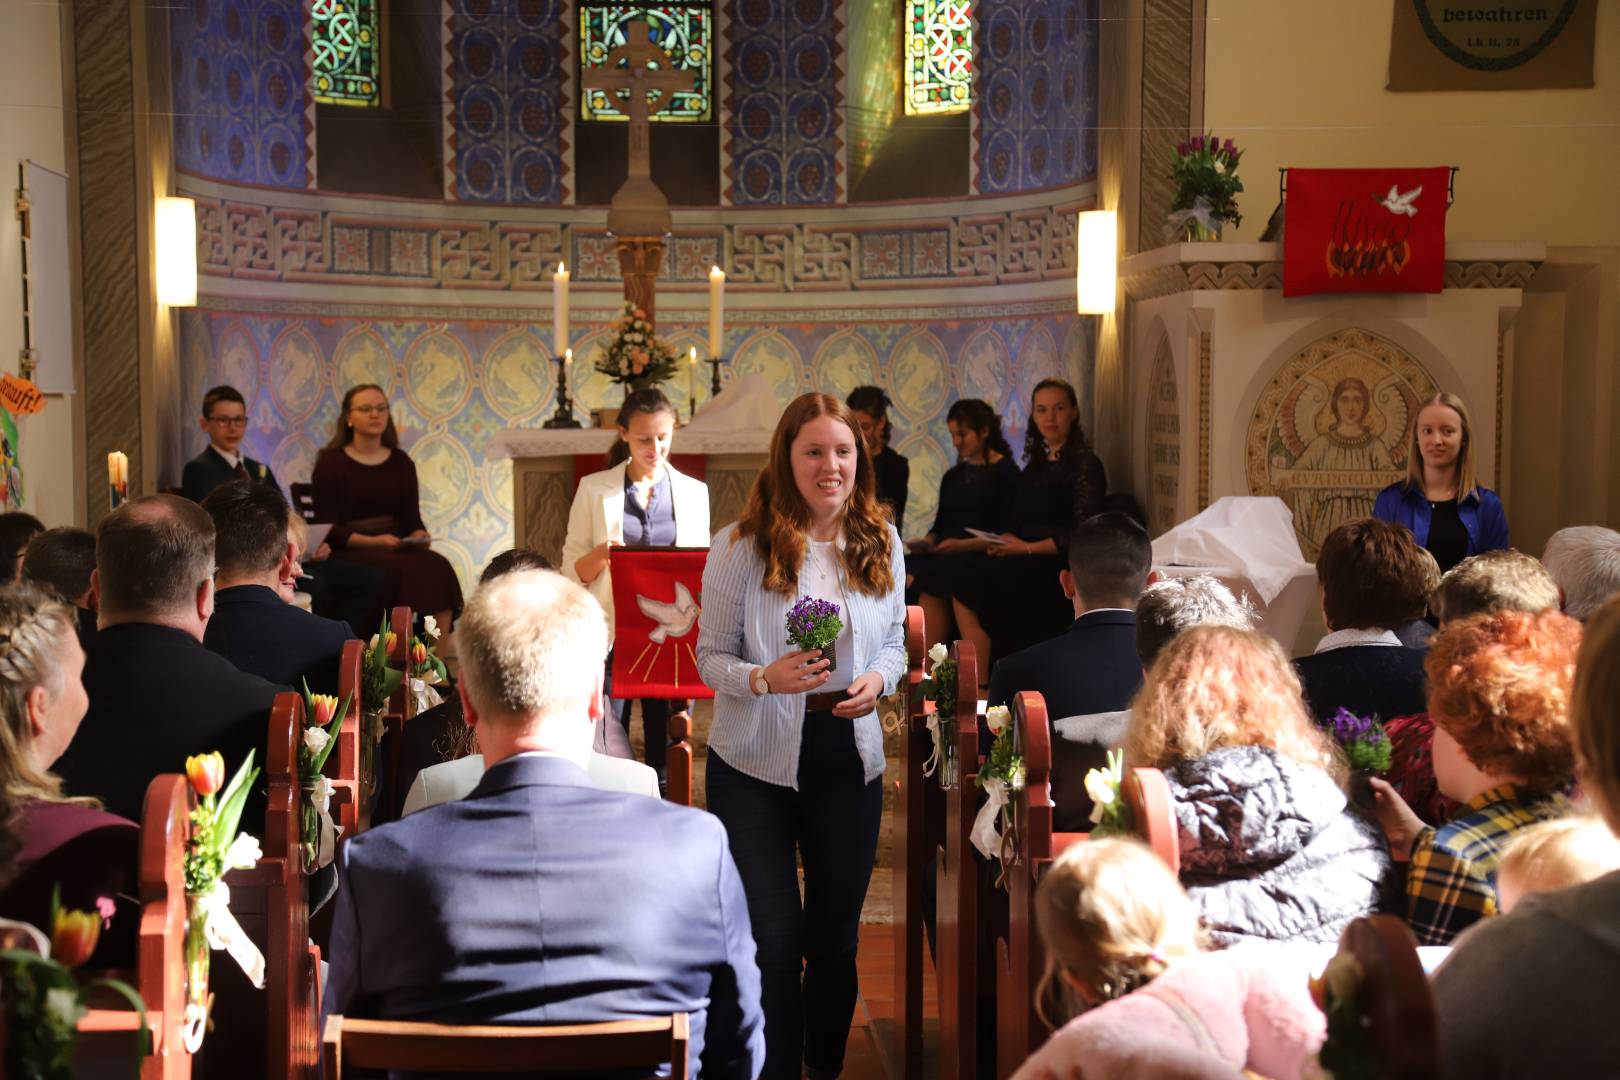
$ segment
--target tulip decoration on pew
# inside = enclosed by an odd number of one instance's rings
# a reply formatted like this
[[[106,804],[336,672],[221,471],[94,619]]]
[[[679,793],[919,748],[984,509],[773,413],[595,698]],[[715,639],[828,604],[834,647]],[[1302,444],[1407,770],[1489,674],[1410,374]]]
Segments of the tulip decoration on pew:
[[[337,838],[341,830],[331,818],[330,803],[335,787],[323,773],[326,761],[338,744],[337,734],[351,705],[346,695],[340,703],[336,695],[311,695],[306,682],[303,688],[306,721],[298,756],[299,779],[303,797],[301,818],[305,873],[311,873],[331,863],[335,856]]]
[[[430,642],[436,642],[441,633],[434,616],[428,614],[424,619],[424,637],[413,635],[408,655],[411,689],[414,700],[413,714],[419,715],[439,704],[442,699],[437,691],[428,688],[447,685],[449,680],[448,669]]]
[[[1090,769],[1084,780],[1085,790],[1093,802],[1091,821],[1095,827],[1090,835],[1097,837],[1112,835],[1132,835],[1133,823],[1129,805],[1123,794],[1123,751],[1111,750],[1107,753],[1105,769]]]
[[[0,950],[0,1002],[3,1006],[5,1030],[4,1057],[0,1061],[0,1075],[58,1080],[70,1080],[74,1075],[74,1054],[78,1022],[86,1010],[85,999],[96,989],[108,989],[124,997],[139,1016],[138,1052],[143,1057],[152,1051],[143,1000],[130,985],[115,979],[99,979],[81,984],[72,972],[91,958],[99,941],[102,917],[97,913],[62,909],[58,889],[52,896],[52,928],[49,958],[22,948]]]
[[[927,717],[927,727],[933,742],[933,753],[924,765],[923,774],[928,777],[937,774],[940,788],[951,788],[956,782],[955,731],[957,666],[944,643],[937,643],[928,652],[928,671],[918,686],[925,700],[934,703],[934,710]]]
[[[258,774],[251,751],[227,785],[224,780],[226,766],[220,752],[186,758],[185,772],[199,800],[191,814],[192,830],[185,860],[185,882],[188,910],[186,956],[188,984],[184,1039],[188,1053],[194,1053],[202,1043],[208,1016],[210,950],[223,949],[236,960],[255,987],[264,986],[264,958],[229,910],[230,893],[223,880],[229,870],[253,868],[262,855],[258,839],[248,833],[237,833],[245,802]]]
[[[361,706],[362,714],[361,748],[362,758],[361,775],[369,779],[370,787],[366,794],[372,794],[378,774],[376,766],[376,748],[384,735],[384,718],[391,699],[400,686],[405,673],[389,664],[389,658],[396,644],[396,635],[388,626],[389,616],[386,610],[382,616],[378,631],[369,641],[363,660]]]
[[[988,758],[979,768],[975,782],[985,793],[985,801],[974,822],[971,838],[976,849],[988,859],[996,859],[1003,867],[998,884],[1004,883],[1006,867],[1017,859],[1016,839],[1012,830],[1011,799],[1023,787],[1025,776],[1024,759],[1015,749],[1010,710],[1005,706],[992,706],[986,710],[985,721],[994,738]]]

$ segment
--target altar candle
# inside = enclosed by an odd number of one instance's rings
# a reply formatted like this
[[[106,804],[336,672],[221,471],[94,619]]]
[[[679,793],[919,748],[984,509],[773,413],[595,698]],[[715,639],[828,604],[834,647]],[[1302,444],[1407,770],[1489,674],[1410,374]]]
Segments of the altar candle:
[[[564,263],[560,263],[554,275],[554,346],[557,356],[565,353],[569,336],[569,289],[570,275]]]
[[[717,265],[712,267],[709,277],[709,343],[710,355],[717,358],[722,356],[723,341],[722,324],[724,286],[726,274]]]
[[[108,453],[108,470],[109,486],[113,494],[112,504],[115,508],[128,497],[128,462],[127,455],[119,450]]]
[[[569,385],[571,377],[572,355],[572,349],[568,348],[563,351],[564,362],[563,369],[564,381],[565,385]]]
[[[695,407],[696,399],[696,382],[697,358],[695,346],[689,348],[689,400]]]

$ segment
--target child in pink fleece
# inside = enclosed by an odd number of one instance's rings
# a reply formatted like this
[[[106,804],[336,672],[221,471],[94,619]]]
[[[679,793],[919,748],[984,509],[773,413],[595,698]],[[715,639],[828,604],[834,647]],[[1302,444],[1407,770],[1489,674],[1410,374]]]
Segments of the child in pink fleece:
[[[1277,1080],[1295,1080],[1315,1074],[1315,1055],[1325,1036],[1325,1020],[1308,993],[1314,956],[1310,950],[1256,947],[1202,954],[1197,911],[1173,874],[1151,851],[1135,841],[1109,838],[1073,845],[1053,864],[1040,885],[1035,905],[1048,959],[1038,998],[1044,1003],[1059,989],[1076,995],[1089,1009],[1062,1028],[1020,1068],[1013,1080],[1109,1080],[1137,1077],[1238,1080],[1246,1070]]]

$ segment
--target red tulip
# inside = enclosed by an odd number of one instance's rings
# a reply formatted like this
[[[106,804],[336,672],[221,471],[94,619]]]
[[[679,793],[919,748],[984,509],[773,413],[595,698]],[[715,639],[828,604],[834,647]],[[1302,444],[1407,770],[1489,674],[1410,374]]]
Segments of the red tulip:
[[[186,774],[197,795],[205,797],[215,794],[223,788],[225,781],[225,766],[222,754],[217,751],[209,754],[188,757],[185,764]]]
[[[334,695],[316,694],[310,697],[313,713],[312,722],[317,726],[324,728],[330,724],[337,711],[338,700]]]
[[[101,918],[95,913],[57,908],[51,938],[51,958],[69,968],[75,968],[85,963],[95,951],[101,930]]]
[[[411,655],[413,663],[417,665],[421,665],[427,663],[427,651],[426,646],[419,640],[414,642]]]

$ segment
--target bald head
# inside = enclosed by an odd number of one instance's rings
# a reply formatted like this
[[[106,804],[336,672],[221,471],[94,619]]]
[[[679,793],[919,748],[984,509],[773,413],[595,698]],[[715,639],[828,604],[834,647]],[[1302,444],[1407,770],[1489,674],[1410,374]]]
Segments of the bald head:
[[[130,621],[186,613],[197,607],[200,587],[211,583],[214,570],[215,528],[211,517],[197,504],[173,495],[153,495],[130,500],[108,515],[98,527],[96,539],[96,568],[102,614],[111,621]]]

